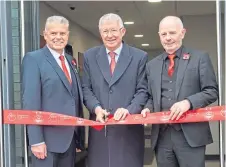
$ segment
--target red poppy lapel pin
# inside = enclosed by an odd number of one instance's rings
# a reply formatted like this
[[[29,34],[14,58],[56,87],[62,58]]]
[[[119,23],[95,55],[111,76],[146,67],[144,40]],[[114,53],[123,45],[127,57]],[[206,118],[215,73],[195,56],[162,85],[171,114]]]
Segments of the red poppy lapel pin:
[[[76,60],[74,58],[71,63],[72,63],[73,66],[77,66]]]
[[[71,62],[74,68],[74,69],[76,72],[77,74],[77,64],[76,59],[72,59],[72,61]]]
[[[186,53],[184,55],[183,53],[183,58],[184,60],[188,60],[190,58],[190,54]]]

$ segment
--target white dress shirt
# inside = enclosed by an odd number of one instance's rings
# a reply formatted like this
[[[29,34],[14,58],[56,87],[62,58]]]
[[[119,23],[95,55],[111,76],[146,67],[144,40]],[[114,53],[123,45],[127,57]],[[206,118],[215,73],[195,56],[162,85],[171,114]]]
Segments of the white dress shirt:
[[[123,46],[122,42],[120,46],[120,47],[113,51],[115,53],[116,53],[115,58],[116,64],[119,58],[119,56],[121,52]],[[106,47],[106,52],[108,57],[109,65],[111,62],[111,58],[109,54],[110,50],[109,51]]]
[[[61,68],[62,69],[61,61],[59,57],[61,56],[59,53],[49,47],[48,46],[47,44],[47,46],[53,56],[58,64]],[[71,74],[69,64],[65,56],[65,54],[64,49],[62,55],[64,56],[65,60],[65,64],[67,69],[69,73],[70,78],[71,78]]]

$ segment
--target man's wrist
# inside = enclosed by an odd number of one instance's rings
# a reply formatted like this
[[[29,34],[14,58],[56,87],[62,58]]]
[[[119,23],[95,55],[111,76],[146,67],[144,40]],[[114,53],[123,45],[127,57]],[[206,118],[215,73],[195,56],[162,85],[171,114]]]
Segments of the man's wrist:
[[[185,99],[185,100],[188,104],[189,106],[189,110],[192,110],[193,108],[191,101],[189,99]]]
[[[95,109],[95,113],[96,115],[102,110],[101,106],[97,106]]]

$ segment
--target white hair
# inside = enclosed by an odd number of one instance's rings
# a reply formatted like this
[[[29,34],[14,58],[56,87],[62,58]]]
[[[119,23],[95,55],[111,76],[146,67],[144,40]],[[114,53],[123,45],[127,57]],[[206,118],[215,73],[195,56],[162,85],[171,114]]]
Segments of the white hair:
[[[69,28],[69,21],[65,18],[62,16],[51,16],[47,18],[45,26],[45,30],[46,30],[49,24],[60,24],[67,25]]]
[[[123,28],[124,26],[123,22],[120,16],[116,14],[112,13],[109,13],[104,15],[100,18],[99,23],[99,30],[101,26],[105,21],[118,21],[119,23],[120,28]]]

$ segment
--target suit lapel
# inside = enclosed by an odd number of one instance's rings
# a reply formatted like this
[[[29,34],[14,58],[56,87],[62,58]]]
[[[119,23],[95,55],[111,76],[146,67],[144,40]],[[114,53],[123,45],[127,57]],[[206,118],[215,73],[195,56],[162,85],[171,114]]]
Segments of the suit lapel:
[[[100,49],[99,53],[96,56],[97,63],[101,72],[108,84],[110,83],[111,78],[110,69],[109,62],[107,56],[106,49],[103,45]]]
[[[73,57],[69,55],[65,54],[65,56],[68,61],[71,70],[75,76],[77,81],[79,92],[79,94],[81,98],[79,99],[83,99],[82,96],[83,98],[82,94],[83,96],[82,92],[80,80],[80,78],[77,71],[75,67],[72,63]],[[75,82],[74,84],[77,86]]]
[[[47,60],[52,66],[53,68],[56,72],[59,77],[62,81],[65,86],[69,92],[70,93],[71,93],[71,89],[70,84],[64,73],[60,67],[51,53],[47,47],[46,45],[43,49],[46,56]]]
[[[185,59],[182,57],[186,54],[190,54],[189,53],[184,46],[182,52],[179,62],[179,64],[177,72],[176,87],[175,97],[177,98],[179,93],[184,76],[185,71],[187,67],[187,65],[189,61],[189,59]]]
[[[152,68],[156,70],[157,71],[153,72],[155,75],[155,77],[153,78],[157,88],[156,90],[157,96],[158,101],[157,99],[157,101],[159,104],[160,107],[161,97],[161,91],[162,77],[163,61],[163,53],[161,57],[160,55],[158,59],[157,58],[158,63],[154,64],[155,68]]]
[[[111,79],[109,87],[113,85],[122,75],[125,71],[129,65],[132,59],[132,57],[129,52],[129,48],[127,44],[123,44],[123,47],[116,65],[113,75]]]
[[[75,65],[72,64],[73,58],[73,57],[67,54],[65,54],[65,56],[69,64],[69,65],[72,69],[72,71],[76,74],[78,74],[78,72],[75,66]]]

